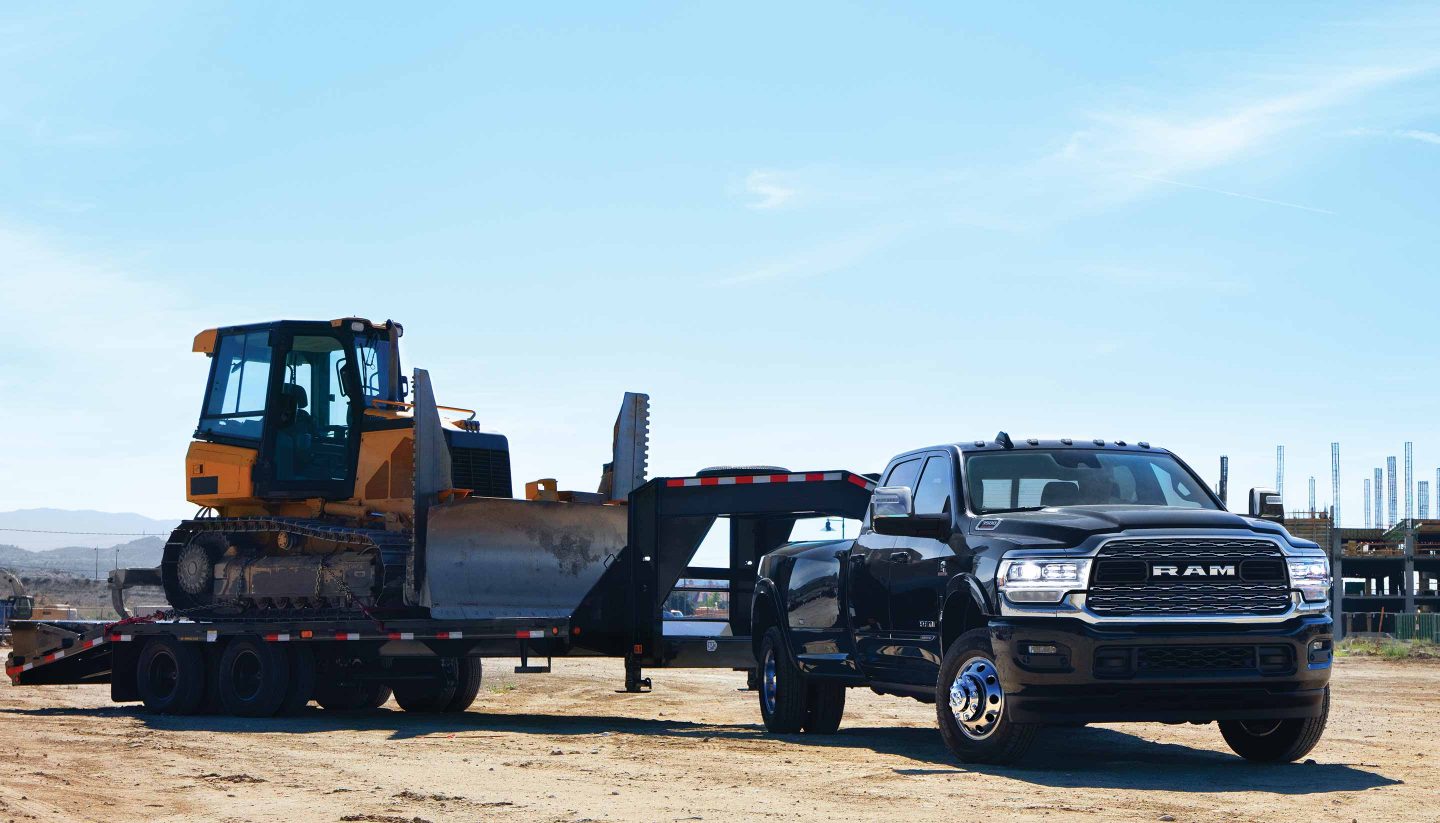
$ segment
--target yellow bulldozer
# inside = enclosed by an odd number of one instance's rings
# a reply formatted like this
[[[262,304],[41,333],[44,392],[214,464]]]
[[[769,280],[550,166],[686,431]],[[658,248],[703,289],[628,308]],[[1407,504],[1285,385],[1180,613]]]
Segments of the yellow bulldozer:
[[[403,375],[399,347],[402,325],[348,317],[329,321],[284,321],[209,329],[195,336],[193,349],[212,361],[197,427],[185,459],[187,499],[201,508],[170,535],[159,570],[118,570],[111,581],[122,616],[124,588],[159,583],[171,605],[183,613],[210,611],[284,613],[363,612],[477,619],[496,607],[535,616],[571,609],[625,542],[627,493],[645,483],[648,397],[627,392],[613,430],[613,458],[603,469],[597,492],[558,492],[551,480],[528,484],[525,499],[514,499],[507,438],[481,430],[472,410],[437,405],[426,371]]]

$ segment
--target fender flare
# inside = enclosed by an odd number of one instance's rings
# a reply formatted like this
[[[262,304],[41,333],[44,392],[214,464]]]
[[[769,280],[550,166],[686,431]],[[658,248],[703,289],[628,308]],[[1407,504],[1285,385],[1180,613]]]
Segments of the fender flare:
[[[948,585],[937,621],[937,625],[943,646],[947,633],[945,625],[945,615],[950,612],[951,604],[958,598],[964,598],[977,608],[981,617],[989,618],[996,615],[998,611],[975,576],[969,573],[963,573],[952,578]]]
[[[784,619],[785,611],[779,587],[770,578],[760,578],[756,580],[751,610],[751,641],[752,651],[757,660],[759,659],[760,645],[763,638],[763,631],[754,630],[762,624],[758,619],[761,611],[766,605],[773,610],[775,617],[773,624],[779,628],[788,647],[790,638],[787,624]]]

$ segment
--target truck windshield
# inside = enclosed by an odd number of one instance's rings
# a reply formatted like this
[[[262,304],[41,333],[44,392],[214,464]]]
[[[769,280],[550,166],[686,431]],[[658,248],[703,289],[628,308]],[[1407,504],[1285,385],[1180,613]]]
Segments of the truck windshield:
[[[1083,449],[1030,450],[969,454],[966,459],[967,486],[973,511],[982,514],[1067,506],[1106,505],[1156,506],[1214,510],[1220,508],[1203,483],[1171,456],[1160,453],[1115,452]]]
[[[376,335],[356,336],[355,343],[364,402],[368,407],[374,399],[389,400],[396,399],[390,383],[391,367],[391,344],[388,339]]]

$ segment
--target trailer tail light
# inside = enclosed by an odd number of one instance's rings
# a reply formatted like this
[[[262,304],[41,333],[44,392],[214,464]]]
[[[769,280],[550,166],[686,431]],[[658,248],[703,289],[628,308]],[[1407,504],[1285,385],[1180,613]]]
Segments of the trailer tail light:
[[[640,655],[644,653],[644,648],[642,644],[635,644],[633,647],[633,654]]]

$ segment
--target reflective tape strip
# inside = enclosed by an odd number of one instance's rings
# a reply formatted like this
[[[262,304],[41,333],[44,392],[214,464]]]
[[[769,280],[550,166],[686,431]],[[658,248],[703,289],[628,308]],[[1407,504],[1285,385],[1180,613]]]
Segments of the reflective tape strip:
[[[360,634],[353,632],[338,632],[334,635],[336,640],[349,641],[355,641],[360,639]]]
[[[43,662],[52,662],[64,658],[66,655],[66,651],[62,650],[44,656]]]
[[[111,635],[111,642],[130,642],[134,639],[132,635],[118,634],[120,635]]]
[[[437,633],[436,638],[439,639],[463,639],[463,632],[457,631],[446,631]]]
[[[214,630],[209,630],[211,631],[207,631],[205,640],[209,643],[213,643],[218,641],[218,631]]]
[[[761,475],[747,475],[715,477],[672,478],[666,480],[666,486],[671,488],[740,485],[776,483],[819,482],[845,480],[862,488],[869,490],[874,488],[874,483],[866,478],[849,472],[810,472],[808,473],[792,473]]]
[[[93,648],[104,644],[107,640],[103,637],[96,637],[98,638],[93,638],[86,641],[82,645],[83,648]]]
[[[287,633],[273,633],[265,635],[265,640],[269,642],[289,642],[291,639],[291,635]]]
[[[520,639],[542,639],[546,636],[544,630],[517,630],[516,637]]]
[[[415,635],[411,632],[389,632],[388,636],[390,640],[413,640]]]

